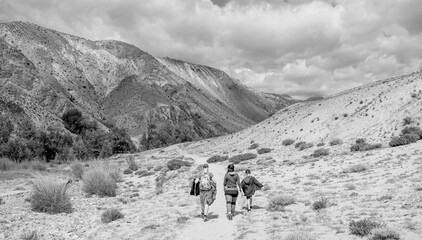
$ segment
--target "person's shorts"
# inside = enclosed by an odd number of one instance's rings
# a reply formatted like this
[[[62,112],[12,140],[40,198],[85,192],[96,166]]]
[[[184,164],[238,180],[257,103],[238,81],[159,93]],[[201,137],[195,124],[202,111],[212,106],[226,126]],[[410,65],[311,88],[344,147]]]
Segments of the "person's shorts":
[[[205,191],[201,190],[200,193],[200,200],[201,204],[206,205],[204,204],[211,205],[214,201],[213,194],[211,190],[207,191]]]
[[[238,194],[234,195],[235,194],[225,194],[226,203],[235,205],[236,203],[237,198]]]
[[[246,199],[249,199],[253,196],[246,196]]]

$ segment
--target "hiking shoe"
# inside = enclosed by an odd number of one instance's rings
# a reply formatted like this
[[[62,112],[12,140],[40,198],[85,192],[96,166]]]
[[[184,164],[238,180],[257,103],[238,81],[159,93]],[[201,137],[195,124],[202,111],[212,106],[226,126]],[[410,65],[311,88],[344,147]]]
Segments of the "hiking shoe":
[[[233,219],[233,215],[230,213],[228,213],[227,216],[228,220],[232,220]]]
[[[250,212],[252,210],[249,208],[248,207],[247,212]]]
[[[204,216],[203,221],[206,222],[208,221],[208,217],[206,216]]]

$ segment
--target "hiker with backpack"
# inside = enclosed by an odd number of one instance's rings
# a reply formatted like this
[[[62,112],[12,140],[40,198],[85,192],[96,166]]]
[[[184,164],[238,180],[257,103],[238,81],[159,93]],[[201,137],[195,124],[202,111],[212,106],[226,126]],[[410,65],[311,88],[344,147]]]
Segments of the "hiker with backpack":
[[[238,174],[234,172],[234,165],[230,164],[227,169],[227,173],[225,175],[223,185],[224,183],[224,189],[226,201],[227,213],[227,218],[231,221],[235,213],[235,209],[237,197],[238,197],[239,193],[243,194],[243,192],[241,188],[240,179],[239,175]]]
[[[193,185],[193,189],[190,194],[193,195],[192,192],[196,192],[195,189],[197,189],[196,183],[197,184],[199,185],[199,192],[201,208],[201,215],[204,221],[204,222],[208,221],[208,217],[209,207],[214,201],[216,198],[216,184],[213,178],[213,173],[209,172],[209,168],[208,164],[204,164],[202,173],[195,179]]]
[[[241,185],[242,189],[247,200],[247,210],[248,212],[251,211],[252,203],[252,197],[257,189],[261,189],[263,186],[255,177],[251,176],[251,172],[248,168],[245,172],[247,176],[242,180]]]

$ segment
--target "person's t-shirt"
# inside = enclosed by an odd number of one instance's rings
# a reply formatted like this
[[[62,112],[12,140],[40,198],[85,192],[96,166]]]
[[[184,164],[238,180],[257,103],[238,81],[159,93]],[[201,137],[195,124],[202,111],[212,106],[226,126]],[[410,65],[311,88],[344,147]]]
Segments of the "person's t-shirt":
[[[240,187],[240,178],[238,174],[236,173],[232,174],[228,173],[226,173],[224,180],[224,186],[226,186],[230,188],[235,188],[239,185]]]

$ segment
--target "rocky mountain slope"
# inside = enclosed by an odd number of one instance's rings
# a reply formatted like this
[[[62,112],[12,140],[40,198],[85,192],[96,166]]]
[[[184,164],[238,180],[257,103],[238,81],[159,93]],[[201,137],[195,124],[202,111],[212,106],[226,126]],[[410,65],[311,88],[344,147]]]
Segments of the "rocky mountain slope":
[[[278,110],[291,104],[294,100],[255,91],[243,85],[220,70],[167,58],[156,58],[132,45],[117,41],[92,41],[41,27],[30,23],[13,22],[0,24],[0,109],[16,118],[31,118],[38,126],[61,125],[60,116],[69,109],[76,108],[100,123],[110,122],[127,129],[132,136],[143,135],[151,125],[159,125],[185,126],[195,138],[215,136],[240,130],[263,120]]]

